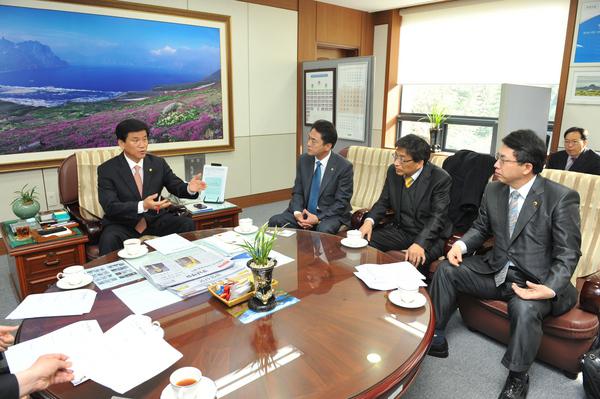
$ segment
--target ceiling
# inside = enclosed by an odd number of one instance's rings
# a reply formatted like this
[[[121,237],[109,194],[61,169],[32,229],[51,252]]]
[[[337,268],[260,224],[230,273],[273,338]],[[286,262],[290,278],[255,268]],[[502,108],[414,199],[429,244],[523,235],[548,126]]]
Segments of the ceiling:
[[[393,9],[403,8],[413,6],[448,1],[446,0],[318,0],[321,2],[332,4],[345,7],[368,12],[374,12]]]

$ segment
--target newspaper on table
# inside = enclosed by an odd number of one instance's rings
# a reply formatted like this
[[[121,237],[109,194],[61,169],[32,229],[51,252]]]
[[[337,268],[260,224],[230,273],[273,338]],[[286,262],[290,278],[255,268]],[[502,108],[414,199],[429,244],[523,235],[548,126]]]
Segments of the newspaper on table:
[[[178,285],[228,269],[233,266],[233,262],[220,255],[197,246],[192,248],[183,250],[169,255],[168,257],[158,252],[154,252],[145,258],[143,263],[138,266],[138,271],[159,289],[163,289]]]
[[[183,298],[188,298],[208,291],[208,287],[219,282],[227,279],[227,278],[240,272],[246,268],[245,261],[239,262],[233,262],[233,266],[227,269],[199,278],[174,286],[168,288],[169,291]]]
[[[194,243],[199,244],[208,248],[226,257],[233,257],[242,254],[246,250],[238,245],[243,244],[245,241],[252,242],[254,241],[254,235],[242,235],[232,231],[226,231],[228,232],[221,233],[195,241]]]
[[[119,260],[114,262],[109,263],[99,266],[87,269],[86,272],[93,277],[94,284],[101,290],[103,290],[134,281],[143,278],[139,273],[123,260]]]

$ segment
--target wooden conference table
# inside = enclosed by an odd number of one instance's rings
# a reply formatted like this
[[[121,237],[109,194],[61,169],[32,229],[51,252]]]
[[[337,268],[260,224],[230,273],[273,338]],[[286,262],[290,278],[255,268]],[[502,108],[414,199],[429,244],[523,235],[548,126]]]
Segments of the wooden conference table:
[[[312,232],[300,231],[288,238],[279,237],[274,249],[297,260],[275,268],[274,277],[280,281],[280,288],[299,298],[300,302],[266,317],[245,325],[227,313],[223,304],[208,294],[203,294],[149,313],[153,320],[158,320],[165,331],[165,339],[183,354],[183,358],[160,374],[121,396],[129,398],[159,398],[162,390],[169,382],[169,375],[180,366],[195,366],[218,384],[218,398],[350,398],[396,397],[402,394],[415,377],[433,336],[434,320],[430,299],[422,288],[427,298],[426,306],[418,309],[402,309],[388,301],[386,292],[370,290],[353,274],[355,265],[367,263],[388,263],[393,261],[389,256],[372,248],[350,249],[341,246],[340,237]],[[17,339],[22,341],[37,337],[79,320],[97,319],[104,332],[132,312],[109,290],[99,292],[91,312],[82,316],[30,319],[22,323]],[[105,399],[116,393],[90,380],[76,387],[66,384],[52,386],[45,393],[48,397],[65,399],[86,398]],[[118,256],[113,253],[88,263],[89,267],[116,260]],[[187,238],[194,239],[205,237],[226,229],[187,233]]]

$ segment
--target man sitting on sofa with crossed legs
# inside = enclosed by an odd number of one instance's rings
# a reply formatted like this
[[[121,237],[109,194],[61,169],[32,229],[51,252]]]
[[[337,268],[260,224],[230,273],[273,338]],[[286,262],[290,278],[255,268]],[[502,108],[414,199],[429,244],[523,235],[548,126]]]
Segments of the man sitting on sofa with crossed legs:
[[[500,299],[508,302],[508,315],[510,322],[510,339],[502,363],[510,371],[499,399],[526,398],[529,384],[528,370],[535,358],[543,335],[542,324],[545,317],[551,314],[557,316],[571,309],[577,301],[577,293],[570,280],[580,257],[581,235],[580,228],[579,193],[539,175],[543,167],[546,151],[544,142],[531,130],[518,130],[504,137],[502,146],[496,155],[495,174],[497,180],[487,185],[477,219],[461,239],[455,243],[434,275],[430,290],[436,317],[435,335],[428,354],[438,357],[448,357],[448,346],[445,336],[445,328],[456,307],[456,297],[461,293],[484,299]],[[463,258],[463,254],[477,250],[490,235],[495,237],[494,248],[484,255]]]

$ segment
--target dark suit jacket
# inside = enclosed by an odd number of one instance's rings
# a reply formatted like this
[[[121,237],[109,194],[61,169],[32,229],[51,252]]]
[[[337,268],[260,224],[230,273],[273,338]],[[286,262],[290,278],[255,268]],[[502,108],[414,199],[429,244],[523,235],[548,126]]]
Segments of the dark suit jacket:
[[[553,315],[562,314],[576,303],[576,290],[569,281],[579,261],[581,241],[579,203],[579,193],[538,175],[522,207],[512,236],[508,237],[508,205],[509,187],[501,182],[490,182],[485,191],[478,217],[462,239],[469,251],[478,249],[489,236],[495,236],[494,248],[484,256],[485,262],[463,262],[466,266],[479,273],[490,274],[501,270],[509,260],[534,283],[543,284],[552,289],[557,295],[553,303]]]
[[[158,216],[154,210],[149,210],[143,214],[138,214],[138,202],[154,193],[160,193],[165,186],[171,194],[184,198],[197,198],[199,194],[190,195],[187,190],[187,184],[176,176],[163,158],[147,154],[144,159],[143,166],[143,197],[139,193],[133,175],[123,153],[105,162],[98,167],[98,189],[99,201],[105,213],[102,223],[106,225],[116,223],[134,228],[141,217],[145,217],[149,226]]]
[[[14,374],[2,374],[0,377],[0,398],[5,399],[19,399],[19,389],[18,382]]]
[[[594,151],[590,149],[587,149],[576,159],[569,170],[571,171],[596,175],[600,175],[600,156]],[[549,155],[546,164],[548,169],[554,169],[565,170],[566,163],[569,155],[563,150]]]
[[[432,164],[427,162],[417,180],[418,184],[415,199],[417,206],[415,217],[416,222],[421,230],[413,242],[428,250],[435,241],[448,238],[452,231],[452,225],[449,219],[448,214],[450,199],[451,178],[446,171]],[[373,219],[376,225],[381,221],[388,209],[394,209],[397,223],[400,213],[401,199],[405,189],[403,176],[397,176],[393,163],[388,169],[383,189],[379,199],[365,216]]]
[[[348,224],[350,220],[350,215],[351,207],[350,202],[353,192],[353,169],[352,165],[349,161],[337,154],[332,152],[323,175],[320,187],[317,216],[320,220],[328,218],[338,218],[344,224]],[[291,199],[288,209],[290,212],[301,211],[307,207],[308,203],[315,161],[315,157],[307,154],[302,154],[297,164],[297,171]]]

